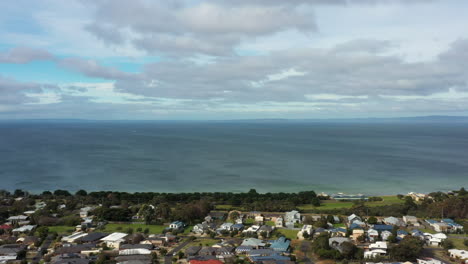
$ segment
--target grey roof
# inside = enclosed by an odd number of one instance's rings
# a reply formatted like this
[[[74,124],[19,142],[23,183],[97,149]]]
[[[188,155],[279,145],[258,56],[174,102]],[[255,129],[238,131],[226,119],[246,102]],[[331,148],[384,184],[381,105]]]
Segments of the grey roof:
[[[153,249],[153,245],[151,244],[122,244],[124,245],[120,245],[119,249],[146,249],[150,250]]]

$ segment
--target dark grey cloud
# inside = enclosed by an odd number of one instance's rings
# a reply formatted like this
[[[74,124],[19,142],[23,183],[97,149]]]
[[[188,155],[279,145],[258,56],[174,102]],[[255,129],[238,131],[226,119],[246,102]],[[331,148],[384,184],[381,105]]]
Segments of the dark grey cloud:
[[[0,53],[0,63],[8,63],[23,64],[28,63],[33,61],[46,60],[53,60],[54,56],[50,53],[46,51],[40,49],[36,49],[25,47],[16,47],[6,51]]]
[[[25,82],[21,82],[8,78],[0,76],[0,105],[13,105],[27,103],[36,102],[37,98],[33,98],[26,95],[28,93],[40,93],[46,90],[56,90],[58,87],[51,85],[44,85],[35,83]]]

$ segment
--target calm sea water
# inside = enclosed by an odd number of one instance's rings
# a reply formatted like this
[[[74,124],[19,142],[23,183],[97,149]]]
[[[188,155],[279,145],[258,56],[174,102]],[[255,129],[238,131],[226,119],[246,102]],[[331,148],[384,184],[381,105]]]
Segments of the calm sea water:
[[[263,192],[315,190],[331,193],[340,192],[373,194],[393,194],[413,191],[422,192],[457,189],[463,186],[468,187],[468,124],[352,123],[302,123],[298,122],[228,123],[205,122],[177,123],[145,122],[82,122],[60,123],[55,122],[15,123],[2,122],[0,126],[0,189],[12,189],[20,188],[37,192],[45,190],[68,189],[139,191],[172,192],[216,191],[246,191],[253,188]]]

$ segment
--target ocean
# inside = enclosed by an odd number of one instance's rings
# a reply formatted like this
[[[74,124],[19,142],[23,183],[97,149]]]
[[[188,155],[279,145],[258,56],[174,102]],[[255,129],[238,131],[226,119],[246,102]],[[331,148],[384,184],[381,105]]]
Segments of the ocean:
[[[0,126],[0,189],[21,189],[37,192],[47,190],[66,189],[72,191],[83,189],[90,191],[104,190],[137,192],[245,192],[253,188],[260,192],[294,192],[310,190],[329,193],[361,193],[370,195],[403,194],[412,191],[419,192],[446,191],[468,186],[468,123],[356,122],[285,122],[281,121],[195,122],[133,122],[115,121],[95,122],[83,121],[55,122],[51,121],[19,122],[1,121]]]

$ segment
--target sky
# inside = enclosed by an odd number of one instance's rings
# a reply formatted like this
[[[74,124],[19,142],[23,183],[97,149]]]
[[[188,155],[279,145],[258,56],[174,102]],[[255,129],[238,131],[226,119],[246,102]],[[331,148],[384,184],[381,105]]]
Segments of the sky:
[[[161,1],[153,0],[16,0],[0,1],[0,119],[102,119],[187,120],[285,118],[345,118],[441,115],[468,115],[468,1],[458,0],[223,0],[210,1],[180,0]]]

